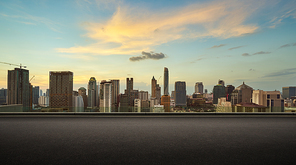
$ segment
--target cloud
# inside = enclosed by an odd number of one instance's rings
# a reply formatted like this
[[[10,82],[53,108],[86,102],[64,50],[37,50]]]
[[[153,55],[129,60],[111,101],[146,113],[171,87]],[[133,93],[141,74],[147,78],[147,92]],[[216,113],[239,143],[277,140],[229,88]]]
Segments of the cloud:
[[[150,51],[154,46],[163,44],[171,41],[178,40],[205,38],[211,37],[223,39],[242,36],[256,32],[258,26],[251,24],[246,24],[245,22],[250,15],[258,9],[261,4],[256,1],[252,1],[252,3],[243,1],[234,1],[230,4],[228,0],[218,1],[192,4],[184,7],[179,7],[171,9],[155,11],[150,11],[142,7],[132,7],[121,5],[117,9],[111,18],[104,22],[84,22],[83,25],[87,32],[84,36],[95,40],[95,43],[89,45],[81,46],[77,45],[69,48],[57,48],[56,51],[66,53],[89,53],[99,55],[134,55],[142,51]]]
[[[210,49],[222,47],[226,45],[227,44],[221,44],[219,45],[215,45],[210,48]]]
[[[296,46],[296,43],[294,43],[293,46]]]
[[[280,48],[290,47],[292,45],[288,44],[287,44],[280,46]]]
[[[249,71],[256,71],[253,69],[249,69]]]
[[[259,51],[261,52],[257,52],[252,55],[265,54],[270,54],[272,52],[267,52]]]
[[[280,24],[281,24],[283,20],[291,16],[291,18],[292,16],[295,20],[296,16],[295,2],[292,2],[292,5],[291,2],[286,4],[288,6],[283,7],[282,11],[280,11],[281,15],[282,16],[277,16],[273,17],[273,19],[268,23],[272,24],[268,27],[270,28],[274,28]]]
[[[2,13],[0,13],[0,17],[1,16],[7,19],[13,20],[13,21],[25,24],[30,25],[44,24],[48,28],[56,32],[60,32],[61,33],[57,28],[58,23],[55,22],[43,17],[39,17],[28,14],[29,13],[22,12],[22,15],[9,15]],[[32,21],[35,23],[24,21],[26,20]]]
[[[150,53],[142,51],[142,56],[130,57],[129,60],[134,62],[135,61],[145,60],[148,59],[159,60],[165,58],[166,58],[165,54],[161,53],[157,53],[151,52]]]
[[[196,60],[195,60],[189,63],[195,63],[196,61],[200,61],[206,58],[200,58]]]
[[[227,49],[230,50],[237,49],[245,46],[236,46],[238,47],[234,47]]]
[[[285,69],[281,71],[271,73],[264,76],[263,77],[263,78],[268,77],[276,77],[289,75],[296,74],[296,68],[288,68],[290,69]]]
[[[252,56],[248,53],[243,53],[242,56]]]

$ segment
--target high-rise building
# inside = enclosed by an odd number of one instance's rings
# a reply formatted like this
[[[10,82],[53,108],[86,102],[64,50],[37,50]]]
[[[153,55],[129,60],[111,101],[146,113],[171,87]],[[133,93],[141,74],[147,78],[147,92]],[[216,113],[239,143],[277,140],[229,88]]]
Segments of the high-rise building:
[[[218,98],[225,97],[226,97],[225,90],[225,86],[221,85],[223,84],[219,84],[215,86],[214,85],[213,92],[213,104],[218,104]]]
[[[46,89],[46,95],[44,95],[49,97],[49,89]]]
[[[292,96],[296,96],[296,87],[289,86],[291,87],[282,87],[282,94],[284,99],[291,99]]]
[[[27,111],[31,108],[30,101],[30,94],[29,75],[29,70],[27,70],[19,68],[15,68],[14,70],[8,70],[8,78],[7,85],[8,89],[7,90],[8,100],[8,104],[22,104],[24,108],[24,109],[22,110]]]
[[[227,85],[227,87],[225,87],[226,101],[231,101],[231,94],[235,88],[235,87],[231,85]]]
[[[93,77],[91,77],[88,84],[88,107],[95,108],[97,105],[97,89],[98,91],[97,86],[96,79]]]
[[[83,101],[84,109],[86,109],[88,104],[88,99],[86,93],[86,89],[84,87],[80,87],[78,90],[78,95],[82,96]]]
[[[7,99],[6,101],[7,95],[7,89],[2,88],[1,90],[0,88],[0,105],[8,104],[7,103]]]
[[[39,86],[36,86],[32,88],[33,96],[33,104],[37,105],[38,103],[39,93],[40,95],[39,90]]]
[[[67,71],[50,71],[49,74],[50,76],[49,81],[50,79],[49,86],[49,94],[50,92],[49,101],[49,106],[51,107],[55,107],[62,108],[60,107],[67,108],[69,109],[67,110],[71,110],[72,103],[73,87],[73,72]]]
[[[151,81],[151,97],[155,98],[156,97],[155,92],[157,81],[154,77],[154,75]]]
[[[168,68],[165,67],[164,70],[164,95],[169,95],[169,73]]]
[[[148,100],[148,91],[139,91],[139,99],[142,100]]]
[[[133,90],[133,78],[129,79],[128,77],[126,80],[126,88],[125,93],[127,96],[128,102],[128,106],[133,107],[134,107],[134,100],[137,99],[138,99],[138,90]]]
[[[225,86],[225,82],[224,81],[219,79],[218,84],[223,85],[221,86]]]
[[[40,88],[40,92],[39,96],[43,96],[43,92]]]
[[[161,98],[161,105],[163,105],[165,110],[165,112],[170,112],[170,96],[168,95],[163,95]]]
[[[175,97],[175,91],[172,91],[171,94],[171,99],[173,99],[174,101]]]
[[[40,96],[38,99],[38,105],[40,105],[42,107],[48,107],[49,105],[49,97],[47,96]]]
[[[251,100],[253,91],[253,87],[252,89],[251,87],[247,85],[243,82],[243,84],[238,87],[234,90],[233,91],[231,95],[231,101],[232,105],[238,104],[241,103],[249,103],[253,102]]]
[[[112,112],[111,105],[112,107],[112,83],[111,81],[107,81],[103,80],[102,82],[101,80],[100,87],[100,112]]]
[[[156,83],[155,92],[155,97],[158,101],[160,104],[161,100],[161,88],[158,83],[157,85]]]
[[[111,100],[112,111],[113,111],[117,112],[118,110],[118,97],[120,89],[120,81],[118,80],[111,80],[112,86],[112,91],[111,89],[112,93],[112,102]]]
[[[175,82],[175,105],[178,106],[186,106],[186,99],[187,101],[186,94],[186,83],[184,82],[179,81]]]
[[[203,94],[203,83],[201,82],[196,82],[195,87],[195,93],[199,93]]]

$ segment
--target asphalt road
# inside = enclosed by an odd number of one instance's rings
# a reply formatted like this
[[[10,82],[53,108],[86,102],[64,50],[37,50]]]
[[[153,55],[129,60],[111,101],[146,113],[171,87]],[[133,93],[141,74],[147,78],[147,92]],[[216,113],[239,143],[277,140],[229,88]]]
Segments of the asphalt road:
[[[282,164],[295,164],[296,156],[296,117],[246,117],[143,117],[25,117],[0,117],[0,146],[1,164]]]

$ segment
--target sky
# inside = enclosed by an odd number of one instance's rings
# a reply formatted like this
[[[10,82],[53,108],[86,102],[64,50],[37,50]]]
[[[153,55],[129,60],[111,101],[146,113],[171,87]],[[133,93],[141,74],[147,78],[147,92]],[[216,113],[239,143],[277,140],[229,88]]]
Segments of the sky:
[[[286,86],[296,86],[296,0],[250,0],[246,1],[234,0],[161,0],[138,1],[134,0],[103,0],[29,0],[25,1],[15,0],[5,0],[0,2],[0,62],[25,65],[29,71],[31,77],[35,76],[31,81],[32,85],[47,89],[49,85],[49,71],[72,71],[74,75],[74,91],[81,87],[87,87],[90,77],[95,77],[98,83],[103,80],[120,79],[120,90],[123,94],[126,84],[126,78],[134,78],[134,89],[147,91],[151,92],[151,80],[153,75],[163,89],[163,75],[164,67],[169,68],[169,91],[173,91],[175,81],[186,81],[187,94],[193,94],[195,82],[203,82],[205,88],[210,92],[220,79],[224,80],[226,85],[240,86],[243,82],[255,89],[268,90],[280,90]],[[0,88],[7,88],[7,70],[13,70],[15,66],[0,63]]]

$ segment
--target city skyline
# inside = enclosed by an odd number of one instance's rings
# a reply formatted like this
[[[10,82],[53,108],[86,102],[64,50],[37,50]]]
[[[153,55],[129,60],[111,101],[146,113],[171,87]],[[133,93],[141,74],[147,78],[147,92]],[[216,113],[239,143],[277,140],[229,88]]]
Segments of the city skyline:
[[[120,80],[120,94],[125,90],[125,78],[134,77],[134,88],[150,92],[151,86],[151,76],[155,78],[163,90],[163,68],[167,67],[169,71],[169,83],[170,95],[176,81],[186,81],[186,89],[188,94],[193,94],[195,82],[203,82],[204,88],[211,92],[219,79],[225,80],[225,85],[240,86],[243,81],[255,89],[260,89],[270,91],[277,90],[281,91],[284,86],[295,86],[296,70],[294,66],[296,43],[294,32],[296,27],[296,1],[267,0],[242,2],[228,0],[224,1],[147,1],[138,2],[133,1],[77,1],[68,1],[59,2],[35,1],[20,2],[14,1],[0,2],[0,24],[1,62],[5,62],[25,65],[30,72],[30,78],[35,75],[31,83],[43,90],[49,88],[49,71],[70,71],[74,73],[73,90],[77,90],[81,87],[86,87],[90,77],[95,77],[97,81],[116,79]],[[13,66],[0,64],[0,88],[7,88],[7,70],[14,70]]]

